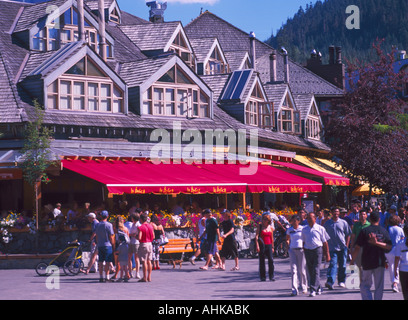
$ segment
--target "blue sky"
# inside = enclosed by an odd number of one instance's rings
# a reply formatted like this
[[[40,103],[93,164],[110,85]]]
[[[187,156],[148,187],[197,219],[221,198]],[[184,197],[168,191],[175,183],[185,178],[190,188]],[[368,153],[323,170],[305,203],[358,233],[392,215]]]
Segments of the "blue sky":
[[[311,2],[315,4],[316,0],[159,0],[159,2],[167,2],[167,8],[164,14],[165,21],[180,21],[185,25],[198,16],[201,9],[210,11],[220,17],[246,32],[255,32],[257,38],[262,41],[266,40],[272,33],[277,31],[287,19],[295,14],[301,5],[305,10],[306,4]],[[135,15],[148,20],[149,13],[149,9],[146,5],[146,0],[117,0],[121,9]]]

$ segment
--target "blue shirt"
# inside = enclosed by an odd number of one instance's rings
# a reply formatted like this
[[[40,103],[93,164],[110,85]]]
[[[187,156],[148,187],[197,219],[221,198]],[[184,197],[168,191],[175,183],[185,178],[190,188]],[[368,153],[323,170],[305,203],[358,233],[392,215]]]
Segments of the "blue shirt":
[[[107,247],[112,246],[110,240],[110,236],[114,235],[113,227],[112,224],[106,221],[102,221],[96,226],[95,230],[97,241],[97,246],[100,247],[109,246]]]
[[[346,246],[346,240],[351,234],[351,230],[348,223],[344,220],[339,218],[336,222],[332,219],[328,220],[324,225],[324,229],[325,228],[330,238],[328,241],[329,251],[338,251],[343,250]]]

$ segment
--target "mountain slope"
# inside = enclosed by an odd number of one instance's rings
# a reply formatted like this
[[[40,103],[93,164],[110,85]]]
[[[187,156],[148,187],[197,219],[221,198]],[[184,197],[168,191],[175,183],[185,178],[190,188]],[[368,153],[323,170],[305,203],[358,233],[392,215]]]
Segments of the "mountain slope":
[[[352,61],[357,58],[361,60],[367,60],[371,58],[370,50],[372,45],[377,39],[385,38],[384,47],[388,52],[393,45],[402,50],[408,49],[408,0],[330,0],[322,1],[318,0],[314,5],[307,5],[305,11],[301,6],[298,12],[283,25],[275,36],[272,36],[265,42],[276,48],[285,47],[293,60],[304,63],[309,56],[312,49],[319,51],[323,54],[323,61],[327,61],[327,48],[331,45],[342,46],[344,58]],[[360,12],[360,29],[347,29],[345,20],[351,15],[346,13],[346,8],[350,5],[356,5]]]

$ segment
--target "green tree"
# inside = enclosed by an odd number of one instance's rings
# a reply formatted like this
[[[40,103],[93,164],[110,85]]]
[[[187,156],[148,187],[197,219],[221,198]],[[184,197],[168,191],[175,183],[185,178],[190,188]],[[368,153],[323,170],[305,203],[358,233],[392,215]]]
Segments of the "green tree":
[[[52,137],[52,133],[51,130],[43,125],[44,112],[38,102],[34,100],[34,104],[36,119],[32,122],[28,122],[26,128],[24,145],[21,151],[23,155],[23,162],[19,165],[22,168],[24,180],[34,187],[35,211],[37,217],[36,221],[38,230],[39,205],[38,200],[38,194],[40,183],[48,183],[50,180],[46,172],[47,168],[55,162],[50,160],[50,145]]]

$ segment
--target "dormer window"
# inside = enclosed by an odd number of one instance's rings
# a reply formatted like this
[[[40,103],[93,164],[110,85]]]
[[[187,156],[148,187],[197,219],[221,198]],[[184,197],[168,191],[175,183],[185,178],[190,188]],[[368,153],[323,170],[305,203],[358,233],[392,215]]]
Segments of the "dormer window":
[[[124,93],[89,57],[85,56],[47,87],[47,109],[96,112],[115,113],[124,113]]]
[[[110,12],[109,17],[109,21],[113,22],[117,24],[120,24],[120,17],[118,12],[116,8],[115,8]]]
[[[301,127],[300,124],[300,113],[294,109],[292,102],[286,94],[283,103],[281,107],[280,116],[278,121],[278,125],[281,132],[289,133],[300,134]]]
[[[315,139],[320,139],[320,130],[321,132],[320,126],[320,122],[319,115],[317,111],[316,106],[317,105],[313,104],[310,111],[308,118],[307,116],[306,125],[306,138]]]
[[[258,83],[256,83],[254,88],[248,101],[245,108],[245,114],[246,124],[257,126],[263,128],[267,128],[271,129],[273,125],[272,121],[272,104],[266,101],[261,89]]]
[[[78,32],[78,18],[79,16],[76,8],[72,7],[68,9],[56,19],[33,35],[32,46],[32,50],[46,51],[57,50],[67,43],[78,41],[79,37]],[[85,30],[85,40],[92,49],[97,53],[100,51],[98,44],[100,42],[98,30],[90,24],[86,18],[84,22]],[[113,46],[111,42],[107,40],[107,57],[109,58],[113,57]]]
[[[209,98],[179,67],[175,66],[158,79],[158,81],[145,91],[143,95],[143,99],[142,114],[149,115],[183,117],[200,117],[202,118],[209,117],[210,112],[209,107]]]
[[[228,72],[228,65],[225,63],[223,58],[218,48],[216,47],[215,47],[206,65],[206,74],[209,75],[219,74]]]
[[[195,68],[195,63],[193,55],[188,46],[185,38],[181,32],[178,32],[172,44],[169,49],[169,51],[174,52],[188,65],[194,70]]]

